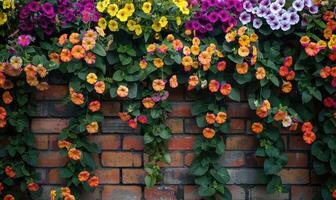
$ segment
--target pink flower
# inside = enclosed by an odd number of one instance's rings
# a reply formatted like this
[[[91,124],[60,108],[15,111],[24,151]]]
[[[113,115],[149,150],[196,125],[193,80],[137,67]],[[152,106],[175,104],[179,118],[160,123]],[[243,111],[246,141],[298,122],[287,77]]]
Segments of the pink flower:
[[[140,115],[137,119],[138,122],[142,124],[146,124],[147,122],[147,117],[144,115]]]
[[[20,46],[25,47],[29,45],[31,41],[31,37],[28,35],[20,35],[18,38],[18,43]]]

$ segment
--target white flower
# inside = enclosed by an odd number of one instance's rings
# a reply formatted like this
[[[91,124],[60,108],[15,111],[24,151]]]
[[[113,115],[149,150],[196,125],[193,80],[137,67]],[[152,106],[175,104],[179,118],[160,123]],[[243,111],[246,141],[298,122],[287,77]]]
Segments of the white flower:
[[[288,127],[292,125],[292,121],[291,117],[287,115],[283,120],[282,123],[283,127]]]

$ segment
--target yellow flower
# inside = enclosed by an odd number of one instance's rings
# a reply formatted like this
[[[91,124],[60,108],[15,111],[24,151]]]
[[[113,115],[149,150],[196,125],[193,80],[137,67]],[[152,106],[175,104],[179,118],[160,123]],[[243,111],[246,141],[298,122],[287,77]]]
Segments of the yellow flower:
[[[142,7],[143,12],[147,14],[151,12],[152,6],[153,5],[149,2],[145,2]]]
[[[136,22],[134,20],[130,20],[127,22],[127,26],[130,31],[134,31],[135,30]]]
[[[114,20],[110,20],[108,24],[109,29],[112,31],[117,31],[118,29],[118,22]]]
[[[180,10],[183,14],[188,15],[189,15],[190,11],[187,7],[181,7]]]
[[[0,12],[0,25],[2,25],[6,23],[7,21],[7,14],[5,13]]]
[[[129,17],[126,10],[124,9],[120,9],[117,14],[118,15],[116,15],[119,20],[123,22],[127,21],[128,17]]]
[[[105,18],[100,18],[98,22],[98,26],[102,29],[105,30],[107,26],[107,22]]]
[[[92,84],[96,83],[98,78],[96,74],[94,73],[89,73],[86,77],[86,79],[89,84]]]
[[[176,21],[177,25],[181,25],[182,23],[181,17],[177,16],[176,19]]]
[[[161,23],[160,25],[159,21],[154,21],[152,25],[152,29],[157,32],[160,32],[161,30]]]
[[[107,9],[108,14],[112,17],[116,15],[119,9],[117,4],[110,4]]]
[[[142,33],[142,29],[140,25],[139,24],[135,26],[135,32],[137,36],[141,35]]]
[[[3,9],[7,9],[11,7],[11,2],[8,0],[4,0],[3,3]]]
[[[248,46],[250,43],[250,38],[246,35],[242,35],[239,39],[238,41],[241,46]]]
[[[96,6],[97,10],[102,13],[102,11],[103,13],[106,7],[107,6],[104,6],[103,2],[98,2]]]
[[[166,26],[168,24],[168,20],[167,19],[165,16],[162,16],[159,21],[160,24],[162,28]]]
[[[159,68],[163,67],[164,63],[162,59],[160,58],[154,58],[154,61],[153,62],[155,67],[158,68]]]
[[[105,8],[110,4],[110,0],[105,0],[102,2]]]
[[[95,29],[98,34],[102,37],[105,37],[105,33],[103,29],[99,27],[96,26]]]
[[[132,14],[133,14],[135,10],[134,5],[133,3],[126,3],[124,9],[125,9],[127,14],[128,14],[128,18],[130,16],[132,16]]]

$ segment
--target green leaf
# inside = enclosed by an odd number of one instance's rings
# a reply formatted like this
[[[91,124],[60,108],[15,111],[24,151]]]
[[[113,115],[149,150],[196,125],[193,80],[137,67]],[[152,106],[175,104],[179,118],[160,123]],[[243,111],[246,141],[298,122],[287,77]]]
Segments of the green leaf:
[[[334,156],[330,161],[330,166],[333,172],[336,173],[336,157]]]
[[[92,52],[100,56],[105,57],[106,56],[106,52],[102,46],[101,44],[97,43],[96,43],[95,47],[91,50]]]
[[[326,148],[326,145],[320,141],[316,141],[318,142],[314,142],[311,148],[312,155],[313,155],[318,159],[324,162],[328,162],[330,156],[330,152],[328,148]]]
[[[119,54],[119,58],[122,65],[127,65],[131,63],[132,61],[132,57],[129,56],[124,54]]]
[[[230,178],[230,177],[226,169],[224,168],[220,168],[222,169],[213,170],[215,169],[210,170],[210,173],[213,177],[214,178],[219,182],[223,184],[225,184],[229,182]]]
[[[237,64],[242,64],[244,59],[238,55],[235,55],[229,54],[228,57],[230,60]]]
[[[319,175],[323,175],[329,172],[329,168],[326,163],[321,162],[317,160],[315,160],[313,164],[313,168],[314,168],[316,174]]]
[[[136,98],[138,93],[138,87],[136,83],[132,83],[128,85],[129,92],[128,94],[128,98]]]
[[[74,175],[72,171],[71,171],[67,168],[61,168],[60,171],[60,176],[63,178],[69,178],[73,176]]]
[[[234,88],[232,88],[230,95],[229,93],[229,98],[232,100],[236,101],[240,101],[240,91],[238,89]]]
[[[208,197],[213,196],[216,192],[216,191],[213,187],[202,185],[201,185],[198,190],[198,194],[203,197]]]
[[[311,101],[312,97],[307,91],[304,91],[302,94],[302,101],[303,103],[307,103]]]
[[[119,70],[117,70],[113,75],[113,80],[117,81],[121,81],[124,80],[125,75],[123,71]]]
[[[281,164],[278,163],[275,159],[271,158],[267,159],[265,159],[264,165],[264,169],[265,173],[270,175],[271,174],[277,174],[282,168]]]
[[[267,192],[272,193],[277,192],[279,187],[282,187],[282,183],[281,178],[280,176],[274,175],[271,180],[267,185],[266,190],[267,188]]]

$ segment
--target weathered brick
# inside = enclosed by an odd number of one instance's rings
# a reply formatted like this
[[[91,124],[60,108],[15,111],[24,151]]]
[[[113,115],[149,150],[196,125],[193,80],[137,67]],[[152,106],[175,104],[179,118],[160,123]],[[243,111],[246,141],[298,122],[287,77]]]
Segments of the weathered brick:
[[[252,153],[247,153],[245,154],[246,160],[246,165],[249,167],[263,167],[264,162],[264,158],[256,156],[254,152]]]
[[[325,181],[323,176],[320,176],[316,174],[314,170],[311,170],[310,175],[311,184],[321,184],[325,182],[323,181]]]
[[[41,152],[39,153],[38,162],[38,167],[59,167],[64,166],[68,159],[68,158],[61,156],[59,152],[51,151],[47,151],[49,152]]]
[[[64,104],[60,102],[38,102],[36,105],[36,113],[35,113],[31,116],[36,117],[68,117],[75,116],[75,113],[79,110],[77,109],[79,108],[72,104]]]
[[[63,129],[68,126],[68,120],[64,119],[54,118],[35,118],[37,119],[32,119],[31,126],[31,131],[35,133],[60,133],[62,130]]]
[[[230,124],[230,133],[244,133],[246,130],[245,120],[241,119],[231,119]]]
[[[54,135],[49,135],[49,148],[52,150],[59,150],[58,145],[58,135],[52,134]]]
[[[36,99],[39,100],[59,100],[63,99],[66,95],[68,91],[68,87],[65,85],[49,85],[49,89],[45,91],[38,91],[35,96]]]
[[[92,192],[88,192],[82,191],[80,194],[80,195],[79,199],[82,200],[101,200],[101,194],[99,190],[100,189],[96,189]]]
[[[48,183],[51,184],[65,184],[65,179],[64,179],[60,177],[60,173],[59,169],[50,169],[48,172]]]
[[[244,152],[238,151],[226,151],[219,161],[221,165],[228,167],[236,167],[243,166],[245,163],[245,157]]]
[[[169,92],[169,96],[168,100],[173,101],[183,100],[184,99],[185,89],[186,88],[180,87],[173,89],[169,88],[168,90]]]
[[[46,184],[47,182],[47,169],[39,168],[37,168],[36,171],[40,176],[40,180],[37,182],[40,184]]]
[[[130,166],[136,167],[140,167],[142,164],[142,158],[141,154],[137,153],[125,152],[106,152],[106,151],[102,153],[101,160],[103,166],[114,167],[132,167]]]
[[[120,182],[120,174],[119,169],[111,169],[106,168],[102,169],[96,169],[94,173],[96,175],[100,178],[99,179],[100,184],[115,184]]]
[[[230,175],[230,180],[228,184],[263,184],[264,182],[260,178],[261,169],[242,168],[237,168],[239,169],[228,169],[228,171]]]
[[[164,200],[177,200],[177,186],[155,186],[157,187],[149,188],[145,188],[145,193],[144,195],[146,200],[159,200],[157,199]]]
[[[193,160],[195,156],[195,154],[193,153],[186,153],[184,157],[184,163],[186,166],[190,166],[191,165]]]
[[[164,167],[179,167],[183,166],[183,157],[182,153],[178,152],[169,152],[170,158],[171,158],[171,162],[168,164],[164,162],[161,162],[161,161],[157,163],[159,166]],[[144,161],[145,163],[149,162],[149,159],[147,155],[145,153],[144,157]]]
[[[245,190],[242,187],[234,185],[228,185],[227,187],[230,191],[232,195],[232,199],[237,200],[245,200],[246,198]]]
[[[189,185],[185,185],[184,188],[184,200],[200,200],[203,199],[199,196],[198,191],[198,186]],[[232,195],[232,199],[237,200],[245,200],[246,198],[245,190],[241,187],[233,185],[227,185],[226,187],[229,189]],[[222,198],[218,196],[215,199],[222,200]]]
[[[90,143],[94,143],[98,145],[102,150],[114,150],[119,149],[121,144],[120,137],[119,135],[113,134],[114,135],[109,134],[105,134],[103,135],[93,135],[88,137]]]
[[[140,133],[140,128],[134,129],[130,128],[127,123],[122,121],[119,119],[104,119],[103,123],[102,124],[102,132],[105,133]]]
[[[167,119],[166,122],[167,126],[171,129],[172,133],[183,133],[183,119],[171,118],[169,119]]]
[[[307,167],[308,163],[308,158],[307,154],[303,153],[299,153],[298,152],[294,153],[287,153],[288,158],[288,162],[286,166],[287,167]]]
[[[312,198],[319,190],[319,188],[318,187],[308,186],[291,186],[291,200],[307,200],[312,199]]]
[[[227,112],[230,118],[231,117],[244,117],[246,118],[250,116],[251,112],[251,111],[247,103],[241,103],[229,102],[228,104],[228,108]]]
[[[189,173],[189,169],[187,168],[165,168],[163,171],[164,178],[163,182],[166,184],[188,184],[193,183],[193,178]]]
[[[40,150],[44,150],[48,149],[48,144],[49,140],[48,139],[48,135],[45,135],[35,134],[35,138],[34,136],[35,141],[33,142],[35,142],[34,147]]]
[[[304,143],[302,136],[290,136],[289,139],[289,149],[294,150],[309,150],[310,148],[310,146]]]
[[[305,184],[309,183],[309,170],[307,169],[282,169],[279,174],[282,178],[283,183],[286,184]]]
[[[195,136],[186,135],[184,136],[174,136],[169,140],[168,145],[168,149],[171,150],[191,150],[193,146],[193,144],[195,140]]]
[[[199,200],[203,199],[198,195],[197,189],[198,191],[198,187],[197,186],[189,185],[185,185],[184,188],[184,200]]]
[[[142,198],[142,194],[141,187],[139,186],[124,186],[120,185],[110,186],[107,185],[103,187],[102,196],[102,200],[139,200]]]
[[[125,184],[143,184],[144,182],[144,177],[146,176],[146,172],[142,169],[122,169],[122,182]]]
[[[123,141],[123,147],[121,147],[125,150],[143,150],[144,148],[143,136],[129,135],[131,136],[124,136]]]
[[[172,112],[168,113],[168,116],[171,117],[190,117],[191,115],[191,103],[183,102],[173,102],[172,105]]]
[[[226,138],[226,149],[229,150],[252,150],[256,149],[257,143],[256,139],[252,136],[236,135],[238,136],[230,136]]]
[[[201,133],[202,131],[202,129],[198,127],[195,119],[193,118],[191,119],[185,119],[184,122],[185,129],[185,133]]]
[[[101,108],[103,112],[103,115],[106,116],[117,116],[118,114],[119,111],[120,113],[120,109],[121,107],[120,102],[102,102],[102,108]]]
[[[248,199],[255,200],[253,199],[260,200],[288,200],[289,198],[289,193],[267,193],[265,186],[256,186],[254,187],[249,189],[249,195]]]

